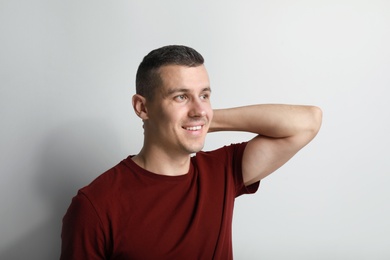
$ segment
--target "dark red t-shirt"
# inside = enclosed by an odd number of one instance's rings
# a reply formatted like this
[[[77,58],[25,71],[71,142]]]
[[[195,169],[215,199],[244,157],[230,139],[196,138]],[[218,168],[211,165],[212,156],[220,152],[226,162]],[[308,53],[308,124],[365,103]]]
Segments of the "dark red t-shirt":
[[[242,143],[223,147],[211,152],[199,152],[191,160],[190,168],[187,174],[179,176],[168,176],[151,173],[140,167],[129,157],[100,176],[89,185],[81,189],[74,198],[63,220],[61,259],[179,259],[233,259],[231,230],[234,200],[238,195],[256,192],[259,182],[245,188],[242,179],[241,162],[246,143]]]

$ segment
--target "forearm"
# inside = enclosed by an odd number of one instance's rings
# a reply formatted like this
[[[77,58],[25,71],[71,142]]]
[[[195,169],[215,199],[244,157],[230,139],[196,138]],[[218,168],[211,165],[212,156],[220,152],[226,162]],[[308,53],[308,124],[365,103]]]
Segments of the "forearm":
[[[322,114],[319,108],[312,106],[291,105],[269,104],[259,104],[261,105],[256,105],[224,109],[218,109],[214,110],[214,116],[210,127],[209,132],[222,131],[243,131],[250,132],[269,137],[278,138],[290,137],[306,131],[310,132],[317,133],[321,124],[321,120]]]

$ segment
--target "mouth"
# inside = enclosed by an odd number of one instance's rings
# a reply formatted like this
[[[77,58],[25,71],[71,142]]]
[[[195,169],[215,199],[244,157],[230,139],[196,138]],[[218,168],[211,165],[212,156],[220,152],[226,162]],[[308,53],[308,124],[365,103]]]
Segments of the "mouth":
[[[199,126],[195,126],[183,127],[183,129],[190,131],[198,131],[202,129],[204,127],[201,125],[197,125]]]

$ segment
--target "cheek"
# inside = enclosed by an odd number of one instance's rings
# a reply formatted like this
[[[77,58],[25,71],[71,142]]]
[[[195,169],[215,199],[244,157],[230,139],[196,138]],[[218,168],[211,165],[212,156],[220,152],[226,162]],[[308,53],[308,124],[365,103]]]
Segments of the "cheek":
[[[176,123],[181,121],[182,118],[181,111],[177,109],[170,109],[164,108],[166,109],[162,109],[156,114],[158,118],[156,119],[166,124],[176,124]]]

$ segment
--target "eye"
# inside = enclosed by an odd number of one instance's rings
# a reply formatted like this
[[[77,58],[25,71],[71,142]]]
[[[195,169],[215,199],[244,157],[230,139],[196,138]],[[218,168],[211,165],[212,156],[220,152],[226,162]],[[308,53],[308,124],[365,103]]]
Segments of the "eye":
[[[210,98],[210,94],[206,93],[203,94],[199,97],[203,100],[206,100]]]
[[[174,97],[174,101],[175,100],[179,102],[185,101],[187,98],[187,96],[185,95],[178,95]]]

